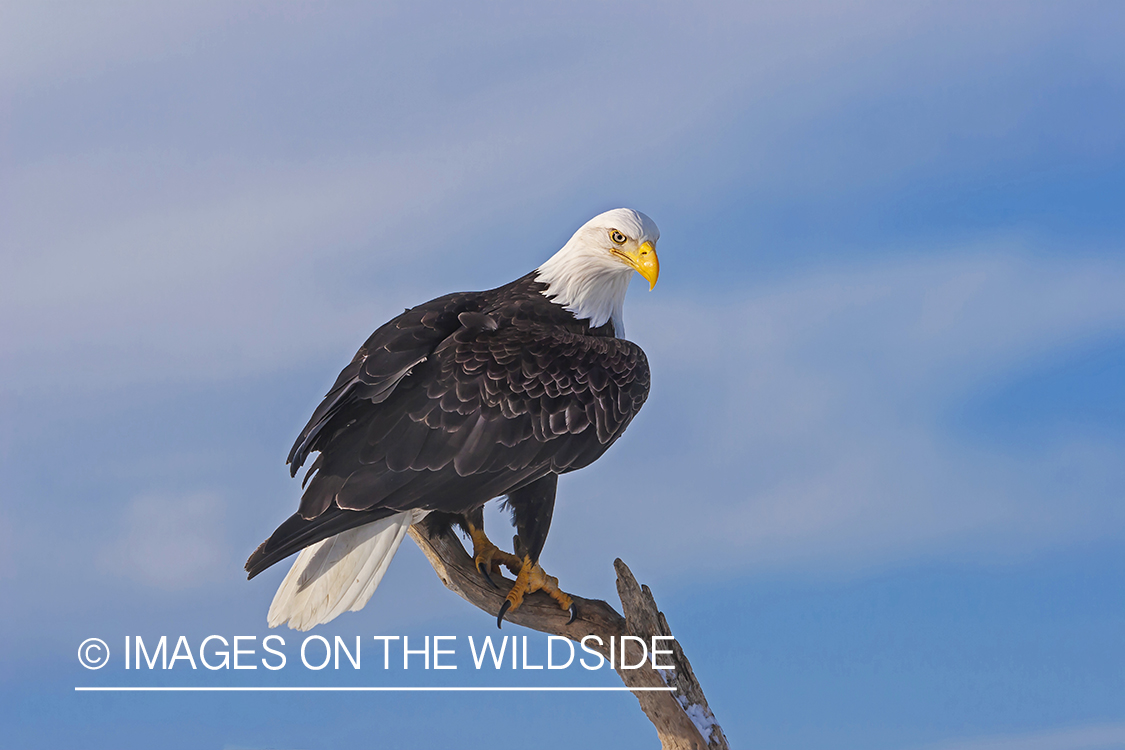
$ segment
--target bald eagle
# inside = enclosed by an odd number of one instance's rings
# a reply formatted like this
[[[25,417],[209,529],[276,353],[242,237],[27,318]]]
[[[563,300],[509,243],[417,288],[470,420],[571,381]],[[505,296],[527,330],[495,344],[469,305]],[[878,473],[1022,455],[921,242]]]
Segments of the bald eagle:
[[[541,589],[574,617],[574,602],[538,564],[551,521],[559,475],[583,468],[599,458],[620,437],[647,399],[650,379],[647,358],[639,346],[623,338],[623,301],[634,270],[654,287],[660,271],[655,246],[660,233],[651,219],[636,210],[614,209],[591,219],[554,255],[533,272],[495,290],[449,294],[405,311],[376,330],[344,369],[297,439],[288,457],[292,477],[316,451],[305,478],[299,509],[252,553],[245,566],[250,579],[295,552],[300,553],[271,603],[267,623],[305,630],[362,607],[370,599],[410,526],[432,512],[448,513],[472,539],[475,564],[487,581],[503,564],[518,576],[498,615],[497,624],[530,593]],[[483,505],[505,496],[517,530],[515,555],[500,551],[483,532]]]

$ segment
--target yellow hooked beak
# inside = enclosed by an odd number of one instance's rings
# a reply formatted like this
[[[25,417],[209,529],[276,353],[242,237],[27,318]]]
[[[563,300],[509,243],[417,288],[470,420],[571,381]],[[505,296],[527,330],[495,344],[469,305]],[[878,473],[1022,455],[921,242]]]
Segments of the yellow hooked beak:
[[[652,241],[646,241],[635,250],[631,252],[614,249],[614,253],[634,269],[649,282],[651,291],[657,282],[659,274],[659,261]]]

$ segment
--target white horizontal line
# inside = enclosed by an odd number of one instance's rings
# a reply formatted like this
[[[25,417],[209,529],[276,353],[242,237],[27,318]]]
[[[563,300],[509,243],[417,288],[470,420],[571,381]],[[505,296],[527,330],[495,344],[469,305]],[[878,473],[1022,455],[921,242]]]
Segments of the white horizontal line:
[[[250,687],[187,687],[146,686],[132,687],[122,686],[88,687],[77,686],[73,689],[78,692],[626,692],[672,692],[677,689],[673,687],[546,687],[536,686],[526,687],[512,686],[490,687],[416,687],[410,686],[306,687],[285,686],[273,687],[268,686]]]

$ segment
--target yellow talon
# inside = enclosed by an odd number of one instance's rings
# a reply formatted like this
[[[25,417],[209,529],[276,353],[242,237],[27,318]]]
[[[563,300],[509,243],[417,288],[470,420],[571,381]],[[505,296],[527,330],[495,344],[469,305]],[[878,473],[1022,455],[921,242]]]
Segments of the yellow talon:
[[[515,574],[520,570],[521,562],[517,556],[503,551],[496,547],[488,538],[482,529],[470,527],[470,537],[473,543],[474,564],[491,584],[492,580],[487,576],[489,572],[501,573],[501,565],[508,567],[511,572]]]
[[[573,598],[558,588],[558,578],[547,574],[538,563],[532,563],[529,557],[525,556],[515,583],[508,594],[497,618],[498,627],[500,627],[506,613],[516,609],[522,604],[525,596],[538,591],[542,591],[556,601],[562,609],[570,612],[570,621],[574,620],[576,615]]]

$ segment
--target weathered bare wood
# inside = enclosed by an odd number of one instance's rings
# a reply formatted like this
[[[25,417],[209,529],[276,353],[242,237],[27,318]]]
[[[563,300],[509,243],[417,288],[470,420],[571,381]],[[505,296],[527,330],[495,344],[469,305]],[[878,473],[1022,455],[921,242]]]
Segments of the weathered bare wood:
[[[635,693],[645,713],[656,727],[664,748],[707,748],[711,750],[728,750],[729,746],[707,703],[701,687],[679,642],[673,638],[669,643],[672,655],[663,655],[658,663],[668,663],[669,657],[674,669],[655,670],[651,667],[652,659],[643,669],[629,670],[617,669],[624,683],[630,687],[667,685],[677,689],[672,693],[645,692]],[[621,559],[614,562],[618,576],[617,587],[625,615],[627,634],[638,636],[651,645],[653,636],[673,636],[665,617],[658,609],[649,587],[639,585],[629,568]],[[624,664],[635,664],[639,659],[639,645],[626,643]]]
[[[624,650],[625,660],[614,658],[614,666],[627,688],[674,687],[674,692],[634,691],[642,709],[656,729],[664,750],[729,750],[727,741],[708,706],[702,690],[678,641],[664,641],[673,653],[659,657],[663,664],[670,660],[675,669],[654,670],[651,658],[640,668],[624,669],[621,664],[637,664],[641,656],[638,645],[629,642]],[[566,623],[569,615],[547,596],[539,592],[526,597],[521,607],[507,615],[506,621],[552,635],[564,636],[576,642],[591,634],[601,639],[601,647],[591,640],[586,644],[610,658],[609,641],[625,635],[638,636],[651,645],[653,636],[671,636],[670,628],[647,586],[640,586],[627,566],[619,558],[615,563],[618,591],[625,613],[624,617],[606,602],[574,596],[578,615],[573,623]],[[494,616],[499,610],[514,581],[493,574],[498,590],[489,586],[473,565],[473,561],[453,532],[433,524],[428,519],[411,527],[410,533],[446,587],[477,607]]]

